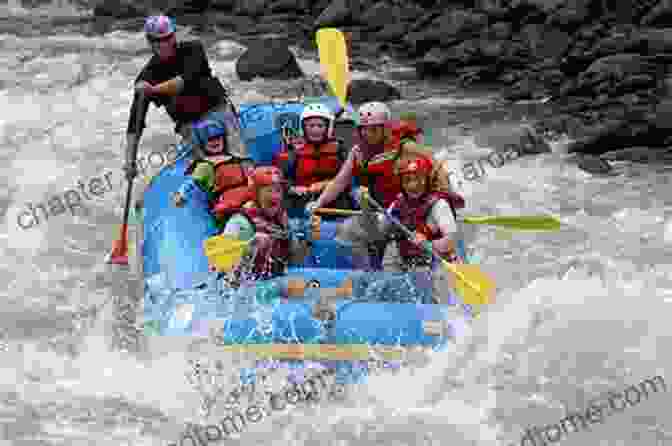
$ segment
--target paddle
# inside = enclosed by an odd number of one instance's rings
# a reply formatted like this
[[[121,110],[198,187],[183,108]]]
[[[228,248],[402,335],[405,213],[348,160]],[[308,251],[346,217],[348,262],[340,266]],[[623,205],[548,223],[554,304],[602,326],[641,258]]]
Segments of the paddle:
[[[323,73],[334,94],[338,99],[342,109],[346,108],[349,68],[346,44],[344,35],[338,30],[334,28],[322,28],[317,31],[316,36],[316,41],[318,48],[319,58]]]
[[[561,224],[556,218],[549,216],[468,216],[462,218],[463,223],[474,224],[491,225],[501,227],[512,230],[527,231],[550,231],[560,229]],[[348,216],[361,215],[363,211],[327,208],[319,208],[314,211],[315,214],[342,216]]]
[[[128,179],[126,197],[122,225],[120,229],[120,233],[119,238],[113,242],[113,247],[106,260],[108,264],[129,265],[128,256],[128,224],[132,195],[133,179]],[[136,160],[140,137],[138,136],[131,148],[129,156],[129,160]],[[137,110],[137,127],[138,131],[143,128],[142,123],[143,110]],[[142,106],[147,106],[143,93],[139,93],[139,99]]]
[[[233,237],[224,235],[219,235],[206,239],[203,243],[205,255],[218,270],[222,272],[231,272],[235,266],[239,263],[245,251],[253,239],[246,241]]]
[[[444,268],[455,275],[457,279],[455,284],[457,293],[461,296],[465,304],[474,305],[480,305],[490,303],[493,299],[495,284],[489,277],[484,274],[478,265],[470,264],[453,264],[445,260],[433,250],[429,249],[427,253],[430,253],[440,260]],[[382,213],[403,232],[411,241],[415,240],[415,234],[411,231],[396,218],[385,211],[383,207],[367,194],[366,200]]]
[[[463,218],[463,222],[469,224],[480,224],[497,226],[513,230],[526,231],[549,231],[558,230],[562,227],[560,221],[551,216],[471,216]]]

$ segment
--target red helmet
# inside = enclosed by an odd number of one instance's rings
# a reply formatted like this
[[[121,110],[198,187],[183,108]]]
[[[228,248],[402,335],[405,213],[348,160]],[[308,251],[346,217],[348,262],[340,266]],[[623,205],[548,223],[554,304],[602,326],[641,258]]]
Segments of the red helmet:
[[[277,184],[284,184],[285,182],[281,171],[279,168],[271,166],[257,167],[252,173],[251,178],[252,185],[255,189],[261,187],[265,186],[269,186]]]
[[[400,164],[399,169],[399,175],[414,174],[419,175],[423,175],[427,176],[431,174],[433,169],[433,164],[431,160],[423,157],[404,161]]]

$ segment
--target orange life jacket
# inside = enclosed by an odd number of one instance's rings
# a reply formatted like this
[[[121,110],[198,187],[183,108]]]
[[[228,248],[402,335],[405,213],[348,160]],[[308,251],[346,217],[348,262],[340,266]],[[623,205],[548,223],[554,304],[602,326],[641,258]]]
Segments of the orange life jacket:
[[[341,154],[339,141],[335,140],[328,141],[320,146],[307,142],[302,138],[295,139],[279,153],[274,163],[284,171],[286,178],[293,180],[294,185],[307,187],[315,183],[326,180],[331,179],[336,176],[344,160]]]
[[[360,186],[368,187],[373,198],[385,207],[389,206],[401,192],[401,177],[394,172],[397,159],[401,156],[400,149],[400,143],[403,138],[415,138],[421,131],[414,122],[406,121],[391,121],[386,124],[391,136],[387,141],[382,152],[374,155],[369,160],[361,160],[356,158],[353,168],[353,176],[359,180]]]
[[[226,160],[220,160],[213,162],[206,159],[192,163],[187,172],[193,169],[198,162],[208,162],[214,164],[215,176],[213,192],[215,196],[215,201],[213,205],[213,209],[216,216],[221,219],[227,218],[231,213],[240,208],[248,201],[254,199],[254,194],[250,189],[247,174],[243,165],[238,159]]]

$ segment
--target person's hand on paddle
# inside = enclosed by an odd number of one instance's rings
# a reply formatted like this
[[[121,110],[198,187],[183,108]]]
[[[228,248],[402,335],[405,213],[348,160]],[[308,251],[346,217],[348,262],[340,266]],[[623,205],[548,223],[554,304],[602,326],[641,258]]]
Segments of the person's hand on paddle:
[[[140,81],[142,82],[138,82],[135,86],[135,90],[136,92],[148,97],[156,94],[156,90],[154,86],[148,82],[144,81]]]
[[[354,193],[354,198],[356,202],[362,210],[368,210],[369,206],[368,196],[369,198],[368,187],[360,186]]]
[[[183,195],[179,192],[175,192],[173,195],[173,201],[175,206],[178,207],[183,207],[186,202],[186,201]]]
[[[128,181],[133,181],[137,175],[138,174],[137,165],[135,161],[133,162],[127,162],[121,169],[125,172],[125,176]]]
[[[319,208],[317,201],[314,201],[307,203],[305,207],[305,211],[308,216],[312,216],[314,214],[315,210]]]
[[[414,241],[417,245],[421,246],[426,250],[430,252],[432,252],[433,248],[433,245],[431,241],[427,240],[427,239],[422,233],[418,232],[416,232]]]
[[[311,213],[310,219],[310,223],[312,238],[315,239],[319,239],[321,220],[321,219],[318,215],[312,214]]]

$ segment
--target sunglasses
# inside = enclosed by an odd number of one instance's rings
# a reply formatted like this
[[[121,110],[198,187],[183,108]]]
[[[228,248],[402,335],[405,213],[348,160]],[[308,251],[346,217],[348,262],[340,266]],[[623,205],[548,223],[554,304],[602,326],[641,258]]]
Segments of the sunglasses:
[[[157,43],[164,42],[170,40],[173,36],[172,34],[168,34],[170,35],[160,37],[156,37],[147,35],[147,39],[149,43]]]

